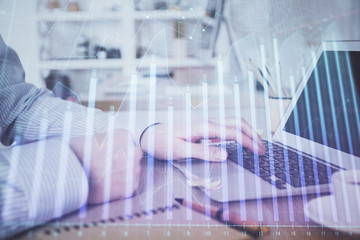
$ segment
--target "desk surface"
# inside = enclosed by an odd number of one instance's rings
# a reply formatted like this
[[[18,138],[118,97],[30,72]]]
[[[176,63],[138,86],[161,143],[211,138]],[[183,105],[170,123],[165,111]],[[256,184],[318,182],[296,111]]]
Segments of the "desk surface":
[[[70,214],[57,221],[53,221],[49,225],[60,227],[68,226],[72,227],[80,225],[80,229],[71,230],[75,236],[86,236],[86,231],[78,233],[86,229],[80,224],[96,221],[100,223],[100,230],[89,235],[95,238],[96,234],[105,233],[108,237],[116,235],[129,239],[136,239],[148,237],[152,239],[176,237],[176,239],[184,238],[191,239],[196,239],[200,237],[204,239],[217,239],[223,236],[227,239],[245,239],[249,237],[240,232],[235,231],[222,224],[203,215],[195,213],[183,207],[171,214],[158,212],[156,216],[136,218],[129,220],[121,220],[117,217],[166,206],[170,206],[175,203],[174,199],[192,197],[193,201],[204,203],[206,198],[203,192],[198,189],[187,186],[185,177],[181,172],[165,161],[150,161],[145,157],[142,162],[143,166],[141,184],[136,195],[132,198],[116,201],[101,205],[87,207],[86,211],[77,211]],[[314,195],[309,195],[305,198],[301,196],[284,197],[246,201],[242,203],[245,208],[247,218],[271,227],[270,235],[263,237],[263,239],[345,239],[357,238],[348,232],[339,232],[325,228],[306,218],[304,214],[304,204],[314,198]],[[41,239],[49,239],[53,236],[69,239],[68,235],[54,232],[49,235],[33,234],[37,232],[44,232],[42,228],[23,235],[24,239],[34,238]],[[232,211],[240,213],[241,209],[241,202],[230,202],[229,207]],[[264,126],[265,118],[257,117],[258,126]],[[221,206],[221,204],[211,200],[211,206]],[[263,109],[257,111],[257,116],[263,115]],[[110,219],[101,225],[101,219]],[[249,113],[244,115],[246,120]]]
[[[143,163],[143,170],[151,173],[153,177],[147,178],[146,174],[142,174],[142,184],[136,196],[130,199],[116,201],[106,204],[88,207],[85,212],[77,211],[64,217],[58,221],[53,221],[49,225],[60,229],[60,234],[54,232],[46,236],[44,228],[39,228],[26,236],[24,234],[23,239],[49,239],[56,238],[69,240],[69,235],[78,240],[79,234],[85,239],[89,236],[94,239],[103,239],[103,237],[121,236],[125,239],[137,239],[149,237],[149,239],[170,239],[170,236],[180,239],[215,239],[226,237],[225,239],[249,239],[250,237],[242,232],[236,231],[212,219],[207,219],[205,215],[194,213],[189,217],[187,209],[182,206],[180,210],[174,211],[170,217],[166,212],[155,215],[150,218],[142,217],[124,221],[119,220],[117,216],[123,216],[148,209],[153,209],[174,204],[174,198],[178,197],[182,198],[190,191],[194,201],[205,202],[205,196],[199,189],[186,187],[186,179],[180,171],[169,166],[167,162],[155,161],[153,166],[149,165],[145,158]],[[276,198],[277,210],[274,209],[274,199],[250,200],[245,202],[247,219],[257,220],[260,215],[263,219],[260,224],[270,226],[271,231],[269,235],[262,237],[262,239],[356,239],[356,235],[351,236],[349,232],[338,232],[323,227],[311,221],[306,221],[304,214],[304,199],[300,196],[290,198],[284,197]],[[232,211],[240,212],[240,202],[233,202],[228,205]],[[90,224],[94,221],[100,223],[98,227],[87,229],[81,226],[84,222]],[[75,228],[68,232],[64,231],[64,226],[72,227],[80,225],[80,228]],[[221,207],[221,203],[211,201],[211,205]],[[101,219],[115,219],[107,220],[102,226]],[[308,201],[316,196],[307,196]],[[169,182],[169,174],[173,175]]]

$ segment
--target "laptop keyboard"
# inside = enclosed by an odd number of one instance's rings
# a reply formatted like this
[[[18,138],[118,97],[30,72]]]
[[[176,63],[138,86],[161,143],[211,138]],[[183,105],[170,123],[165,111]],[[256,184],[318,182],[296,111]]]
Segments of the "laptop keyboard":
[[[228,152],[228,159],[238,164],[244,168],[258,176],[264,180],[275,186],[279,189],[286,189],[286,183],[296,188],[315,185],[328,184],[331,179],[331,174],[339,170],[339,167],[331,164],[327,165],[315,159],[281,146],[265,141],[264,143],[266,150],[264,155],[256,155],[249,150],[234,142],[233,143],[219,144],[218,146],[226,148]]]

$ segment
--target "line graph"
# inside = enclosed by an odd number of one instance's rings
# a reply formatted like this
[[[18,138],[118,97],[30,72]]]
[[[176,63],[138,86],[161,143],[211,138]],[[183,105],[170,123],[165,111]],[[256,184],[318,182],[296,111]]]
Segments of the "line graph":
[[[94,159],[90,156],[92,151],[103,151],[107,154],[103,161],[107,164],[106,170],[95,179],[88,179],[90,184],[100,184],[104,180],[106,187],[102,196],[107,200],[111,191],[109,174],[114,170],[112,159],[117,158],[127,150],[129,156],[124,162],[127,166],[127,191],[131,190],[134,152],[133,140],[128,140],[126,146],[119,146],[114,143],[114,131],[120,128],[129,129],[138,142],[140,137],[136,123],[147,122],[149,126],[158,120],[157,110],[173,114],[165,120],[178,120],[174,112],[184,110],[186,139],[190,143],[192,133],[198,131],[198,126],[191,124],[191,119],[202,114],[205,132],[209,128],[208,120],[219,117],[222,125],[227,124],[227,111],[234,112],[237,118],[244,117],[240,95],[250,104],[252,124],[256,126],[258,115],[255,111],[257,94],[252,86],[254,78],[246,69],[234,69],[234,52],[239,45],[244,61],[260,47],[262,60],[271,55],[277,55],[278,51],[261,42],[279,40],[280,47],[289,33],[311,32],[315,37],[335,21],[349,18],[359,15],[360,11],[357,7],[351,10],[327,9],[315,16],[312,8],[306,9],[297,0],[293,0],[294,6],[285,11],[281,11],[289,5],[278,2],[263,5],[258,1],[254,1],[252,7],[244,14],[234,13],[235,9],[245,9],[246,2],[229,1],[225,18],[232,23],[238,34],[234,43],[230,44],[223,38],[216,47],[215,56],[211,58],[200,47],[208,40],[201,34],[213,28],[213,21],[204,18],[205,1],[200,1],[202,5],[192,6],[182,9],[172,8],[178,1],[166,1],[167,8],[156,9],[155,4],[150,4],[154,9],[141,9],[141,5],[154,2],[150,0],[136,1],[129,0],[121,1],[119,10],[109,9],[107,0],[99,10],[95,0],[87,2],[88,9],[82,8],[81,1],[70,0],[62,2],[60,8],[37,10],[38,15],[25,15],[0,10],[0,18],[20,19],[36,22],[38,28],[40,56],[39,69],[44,76],[47,71],[58,74],[68,73],[74,83],[71,87],[59,82],[51,89],[54,93],[61,92],[69,95],[72,101],[88,105],[83,107],[66,102],[67,108],[63,115],[57,115],[55,127],[51,127],[51,123],[46,123],[46,116],[62,109],[60,103],[47,112],[38,112],[34,118],[29,120],[29,125],[41,119],[41,139],[50,138],[63,138],[61,159],[65,159],[70,149],[66,147],[71,138],[86,132],[84,171],[89,175],[89,167]],[[146,156],[145,179],[145,187],[137,189],[133,199],[126,199],[124,204],[106,203],[98,217],[105,219],[109,218],[113,211],[124,211],[128,216],[139,206],[151,210],[156,204],[155,198],[162,198],[168,205],[173,201],[173,197],[180,193],[196,203],[207,206],[213,204],[209,197],[212,189],[222,190],[225,196],[230,191],[227,187],[238,182],[229,182],[225,179],[198,179],[192,175],[196,169],[192,168],[183,174],[170,164],[166,163],[171,170],[161,167],[155,171],[159,164],[158,160]],[[290,213],[290,220],[295,223],[297,216],[304,218],[303,213],[281,201],[274,194],[273,203],[269,204],[266,200],[259,200],[252,206],[255,213],[250,212],[246,201],[239,203],[241,218],[254,216],[263,223],[269,218],[278,223],[284,214],[281,209],[287,209]],[[58,199],[53,214],[57,218],[63,215],[63,205],[60,199],[64,192],[63,185],[55,183],[47,183],[49,187],[58,188],[57,195]],[[40,161],[36,162],[37,170],[34,175],[39,176],[46,146],[40,144],[37,150]],[[91,209],[86,206],[77,213],[79,221],[92,217]],[[108,100],[111,104],[110,112],[100,112],[96,107],[96,103]],[[245,45],[241,45],[249,33],[257,40],[247,50]],[[106,86],[116,94],[98,94],[108,79],[115,80]],[[35,207],[40,182],[37,178],[33,187],[35,193],[30,202]],[[107,55],[111,49],[121,49],[121,57],[112,59]],[[171,146],[167,146],[169,160],[176,146],[170,134],[168,141]],[[204,165],[206,177],[216,170],[212,162]],[[88,53],[82,54],[81,48],[84,39],[89,40]],[[69,5],[79,3],[80,11],[70,12]],[[61,163],[58,170],[65,174],[67,166],[66,161]],[[319,124],[318,119],[314,119],[307,128],[316,128]],[[305,44],[313,46],[314,42],[306,38]],[[207,188],[204,194],[195,187]],[[188,145],[186,152],[191,154],[193,149]],[[180,226],[197,226],[190,222]],[[279,82],[288,80],[277,75]],[[221,205],[226,209],[232,205],[226,203]],[[243,90],[242,82],[250,82]],[[170,223],[173,216],[168,213],[167,218]],[[30,214],[31,218],[36,215],[34,208]],[[21,5],[23,0],[17,0],[15,5]],[[227,171],[224,167],[222,176],[227,176]],[[271,211],[275,212],[268,218],[267,213]],[[143,227],[152,226],[149,218],[149,223]],[[332,132],[325,136],[330,139]],[[77,178],[67,180],[77,182]],[[239,183],[246,181],[239,178]],[[94,136],[101,133],[101,137]]]

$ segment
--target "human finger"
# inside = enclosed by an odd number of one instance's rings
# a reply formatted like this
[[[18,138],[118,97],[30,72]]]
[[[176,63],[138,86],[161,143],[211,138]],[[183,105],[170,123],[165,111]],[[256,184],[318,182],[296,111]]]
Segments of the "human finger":
[[[226,160],[228,155],[226,150],[224,148],[207,145],[199,143],[195,143],[187,142],[182,140],[178,140],[180,141],[177,141],[176,150],[174,148],[174,160],[182,160],[188,158],[192,158],[201,159],[207,161],[219,162],[224,161]]]
[[[258,154],[264,154],[265,152],[265,148],[261,145],[257,143],[254,139],[245,134],[241,132],[240,134],[241,134],[237,139],[237,141],[241,141],[240,144],[245,147],[251,150],[253,153]]]
[[[254,153],[263,154],[265,151],[263,144],[260,144],[250,136],[249,136],[241,131],[241,129],[237,129],[236,127],[226,126],[218,125],[220,124],[211,123],[211,127],[209,129],[209,137],[214,138],[222,138],[220,139],[226,138],[223,140],[230,140],[237,141],[241,140],[241,144],[245,147],[248,148],[254,152]]]
[[[250,138],[254,139],[255,136],[253,135],[256,135],[256,141],[262,148],[266,148],[265,147],[262,140],[261,136],[257,133],[255,129],[243,119],[241,119],[241,131],[250,137]]]
[[[227,120],[227,126],[234,128],[235,128],[248,136],[262,148],[265,148],[261,137],[251,125],[249,124],[242,118],[240,123],[238,123],[235,119],[233,120]]]

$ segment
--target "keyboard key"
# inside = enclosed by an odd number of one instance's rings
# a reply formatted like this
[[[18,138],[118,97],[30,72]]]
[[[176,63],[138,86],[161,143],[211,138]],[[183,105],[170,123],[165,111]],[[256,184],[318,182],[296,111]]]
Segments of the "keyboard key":
[[[328,176],[327,171],[321,172],[323,171],[318,171],[318,174],[319,178],[322,177],[327,178]]]
[[[311,178],[307,178],[309,177],[305,178],[305,185],[308,186],[316,185],[315,180],[316,179]]]
[[[271,173],[268,171],[263,169],[259,169],[259,176],[263,178],[267,178],[271,176]]]
[[[275,175],[276,177],[286,181],[286,173],[284,172],[275,172]]]
[[[318,162],[317,167],[317,171],[320,173],[327,173],[327,166],[323,164],[319,164]]]
[[[286,189],[285,184],[287,183],[281,180],[276,180],[275,183],[276,188],[281,189]]]
[[[263,169],[267,168],[270,169],[270,163],[266,162],[264,162],[260,160],[259,163],[259,167],[261,168],[265,168]]]
[[[275,168],[283,170],[285,169],[285,163],[278,162],[274,162],[274,168]]]
[[[300,166],[297,164],[293,164],[289,163],[288,166],[291,171],[296,172],[300,172]]]
[[[261,156],[260,159],[264,162],[270,162],[270,157],[266,156]]]
[[[291,176],[290,181],[292,182],[288,183],[294,187],[301,187],[301,178],[299,177]]]
[[[329,181],[328,177],[324,178],[319,178],[318,181],[319,179],[319,184],[328,184],[329,182]]]

